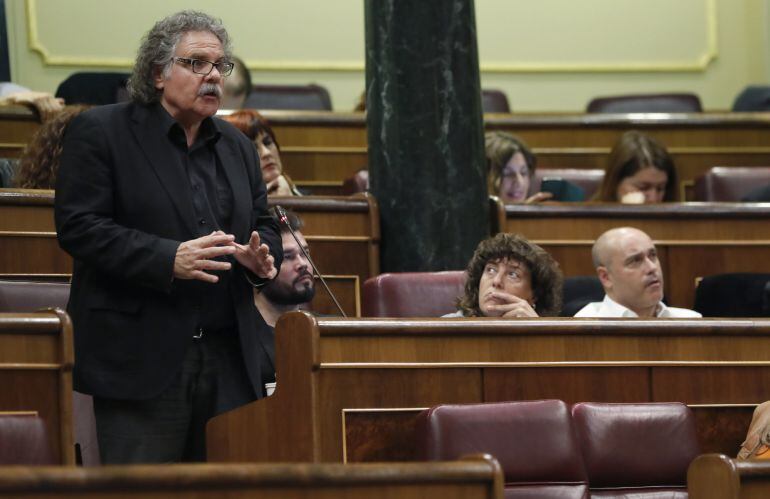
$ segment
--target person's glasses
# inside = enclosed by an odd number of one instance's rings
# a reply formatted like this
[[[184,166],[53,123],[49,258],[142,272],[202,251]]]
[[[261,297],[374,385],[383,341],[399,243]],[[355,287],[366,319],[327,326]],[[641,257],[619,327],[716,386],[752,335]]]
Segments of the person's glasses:
[[[229,76],[232,72],[234,65],[232,62],[223,62],[213,63],[208,61],[196,59],[176,57],[174,61],[189,65],[194,73],[204,75],[209,75],[215,66],[222,76]]]

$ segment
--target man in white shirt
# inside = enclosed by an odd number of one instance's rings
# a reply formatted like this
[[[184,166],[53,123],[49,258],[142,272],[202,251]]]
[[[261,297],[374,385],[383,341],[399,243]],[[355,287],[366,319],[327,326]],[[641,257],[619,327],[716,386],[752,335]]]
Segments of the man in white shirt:
[[[687,309],[668,307],[662,302],[664,283],[661,267],[654,244],[647,234],[635,228],[626,227],[608,230],[596,240],[592,249],[593,263],[606,294],[603,301],[590,303],[576,313],[574,317],[634,317],[693,318],[702,317],[699,313]]]

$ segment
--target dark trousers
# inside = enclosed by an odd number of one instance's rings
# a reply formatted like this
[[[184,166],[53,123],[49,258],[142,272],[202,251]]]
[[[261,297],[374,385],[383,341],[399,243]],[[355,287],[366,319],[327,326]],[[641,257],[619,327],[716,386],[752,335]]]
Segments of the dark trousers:
[[[256,396],[247,374],[236,333],[218,331],[193,340],[187,352],[181,369],[171,384],[159,396],[146,400],[122,400],[94,397],[94,408],[101,461],[105,464],[188,462],[205,461],[205,424],[211,417],[254,400]]]

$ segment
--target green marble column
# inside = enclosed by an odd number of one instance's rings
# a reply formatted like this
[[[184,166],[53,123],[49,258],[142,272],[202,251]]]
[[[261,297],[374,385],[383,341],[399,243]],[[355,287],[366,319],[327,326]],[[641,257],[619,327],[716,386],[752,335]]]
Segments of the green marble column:
[[[370,186],[380,205],[382,238],[382,272],[463,269],[479,241],[488,236],[488,201],[474,7],[473,0],[366,0],[366,83]]]

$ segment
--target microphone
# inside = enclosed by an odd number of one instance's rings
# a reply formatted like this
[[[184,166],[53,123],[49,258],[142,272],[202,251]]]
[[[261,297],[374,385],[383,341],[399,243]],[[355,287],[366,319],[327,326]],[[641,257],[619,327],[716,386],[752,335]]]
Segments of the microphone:
[[[290,225],[286,211],[279,205],[275,205],[274,207],[279,218],[279,222],[285,225],[297,243],[298,246],[305,257],[311,265],[315,273],[318,277],[337,308],[341,314],[343,318],[348,318],[337,299],[328,286],[322,275],[307,252],[305,250],[302,243],[299,240],[296,234]]]

